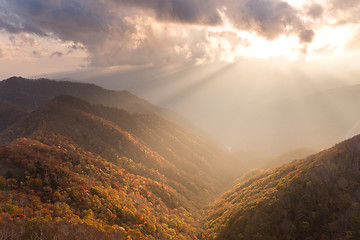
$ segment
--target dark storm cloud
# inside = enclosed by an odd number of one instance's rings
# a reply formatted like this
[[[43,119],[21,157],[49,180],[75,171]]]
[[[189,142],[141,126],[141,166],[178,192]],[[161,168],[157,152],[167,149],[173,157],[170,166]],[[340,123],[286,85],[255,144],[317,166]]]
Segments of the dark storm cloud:
[[[7,32],[12,33],[18,33],[23,31],[22,29],[11,24],[7,22],[2,19],[0,19],[0,29],[5,29]]]
[[[153,11],[158,19],[164,21],[171,21],[187,23],[200,24],[205,24],[212,25],[221,23],[221,19],[217,9],[220,1],[212,0],[113,0],[116,2],[125,6],[129,6],[141,8],[146,9]]]
[[[51,35],[53,34],[61,39],[66,40],[78,41],[82,42],[89,38],[91,33],[102,32],[107,29],[107,17],[104,13],[105,9],[95,1],[61,0],[3,0],[4,4],[7,8],[7,12],[1,14],[0,27],[11,33],[25,32],[40,35]]]

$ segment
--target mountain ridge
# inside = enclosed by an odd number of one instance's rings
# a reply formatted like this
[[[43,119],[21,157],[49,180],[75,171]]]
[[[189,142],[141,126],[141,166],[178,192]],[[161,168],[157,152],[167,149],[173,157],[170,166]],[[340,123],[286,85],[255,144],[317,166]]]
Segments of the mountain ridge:
[[[83,99],[94,104],[100,104],[111,107],[116,107],[134,113],[136,112],[148,114],[156,114],[196,133],[202,135],[206,134],[189,121],[179,114],[171,110],[154,105],[144,99],[138,97],[126,90],[118,91],[105,89],[93,84],[76,82],[51,80],[43,78],[37,79],[28,79],[20,77],[11,77],[0,82],[0,97],[10,102],[32,109],[36,109],[44,105],[55,97],[62,95],[69,95]]]
[[[228,174],[222,171],[220,164],[222,160],[227,160],[227,155],[214,145],[174,124],[155,115],[132,113],[120,109],[91,104],[81,99],[70,96],[58,96],[44,106],[35,110],[0,133],[1,144],[0,151],[0,224],[0,233],[2,228],[18,229],[21,234],[18,239],[43,233],[46,239],[51,239],[55,236],[67,239],[82,236],[80,231],[94,232],[98,239],[107,239],[115,234],[115,239],[170,239],[174,237],[181,239],[198,239],[201,230],[199,220],[202,213],[202,206],[215,197],[227,187],[225,183],[230,180]],[[63,227],[74,229],[73,233],[64,232]]]

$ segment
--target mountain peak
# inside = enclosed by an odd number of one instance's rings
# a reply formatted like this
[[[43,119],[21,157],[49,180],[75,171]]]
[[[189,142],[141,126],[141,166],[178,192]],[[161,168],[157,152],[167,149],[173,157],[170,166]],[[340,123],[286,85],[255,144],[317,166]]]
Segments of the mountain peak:
[[[13,76],[7,79],[2,80],[4,81],[10,81],[23,80],[27,80],[21,76]]]

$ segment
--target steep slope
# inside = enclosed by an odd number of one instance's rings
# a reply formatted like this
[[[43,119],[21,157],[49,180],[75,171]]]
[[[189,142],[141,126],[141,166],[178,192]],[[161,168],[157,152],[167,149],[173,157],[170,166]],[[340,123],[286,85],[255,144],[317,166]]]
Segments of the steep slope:
[[[30,112],[30,110],[20,106],[7,101],[0,98],[0,132],[7,127],[12,124],[26,115]]]
[[[197,220],[201,215],[201,206],[209,199],[213,198],[226,187],[225,182],[230,180],[229,175],[221,169],[221,163],[226,160],[227,155],[210,143],[185,131],[181,128],[154,115],[132,114],[118,109],[92,105],[82,100],[68,96],[60,96],[3,131],[0,135],[1,146],[0,157],[1,180],[0,207],[2,213],[2,221],[12,228],[26,227],[21,236],[41,233],[71,239],[71,234],[80,235],[79,231],[92,231],[102,239],[107,239],[114,233],[120,239],[127,237],[135,239],[196,239],[200,229]],[[63,230],[62,226],[77,229],[72,233]]]
[[[220,200],[209,210],[203,235],[205,239],[360,239],[360,180],[360,135],[334,146],[330,149],[309,157],[303,160],[298,160],[273,170],[265,171],[237,185],[230,191],[224,194]]]
[[[200,175],[205,177],[220,175],[217,184],[228,179],[221,180],[224,176],[221,175],[221,165],[226,164],[229,160],[227,154],[219,149],[213,144],[200,137],[194,135],[186,131],[180,127],[154,115],[135,114],[131,114],[123,110],[105,107],[98,105],[92,105],[82,100],[68,96],[59,96],[44,108],[34,112],[31,116],[19,122],[12,127],[4,131],[0,136],[0,144],[7,143],[20,137],[27,137],[36,138],[44,133],[51,134],[59,134],[68,137],[75,143],[83,147],[87,150],[106,157],[111,160],[116,160],[119,155],[126,155],[131,158],[136,159],[140,154],[149,159],[146,152],[151,151],[172,164],[176,168],[182,169],[188,173]],[[154,167],[155,162],[148,161],[146,167]],[[144,149],[145,154],[139,153],[139,149]],[[132,153],[129,148],[134,149]]]
[[[0,82],[0,97],[8,101],[30,109],[36,109],[43,106],[55,97],[62,95],[68,95],[80,98],[91,103],[98,104],[102,104],[106,106],[115,107],[134,113],[156,114],[168,120],[193,131],[201,132],[196,127],[187,120],[178,114],[170,110],[156,106],[147,101],[136,96],[127,91],[116,91],[104,89],[93,84],[82,83],[66,81],[58,81],[43,79],[32,80],[19,77],[13,77]]]

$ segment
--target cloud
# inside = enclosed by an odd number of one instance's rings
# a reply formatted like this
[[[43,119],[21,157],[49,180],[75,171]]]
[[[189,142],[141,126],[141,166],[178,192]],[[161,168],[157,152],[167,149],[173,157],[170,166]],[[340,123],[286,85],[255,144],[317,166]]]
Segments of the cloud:
[[[18,44],[16,42],[17,38],[13,35],[10,35],[9,37],[9,41],[14,45]]]
[[[91,39],[92,35],[97,35],[103,32],[106,32],[108,27],[106,11],[101,4],[94,0],[82,1],[78,0],[3,0],[2,5],[8,10],[1,14],[0,27],[11,33],[18,33],[22,32],[31,33],[42,36],[50,36],[54,35],[60,39],[81,42]]]
[[[299,13],[290,5],[286,2],[279,0],[227,0],[223,1],[207,0],[112,0],[121,5],[130,6],[150,10],[155,14],[157,19],[161,21],[172,21],[186,23],[214,25],[223,23],[219,12],[225,12],[225,17],[229,19],[237,29],[255,32],[264,37],[270,40],[276,39],[279,35],[291,32],[298,34],[301,41],[308,40],[312,40],[312,38],[303,38],[304,32],[310,32],[311,29],[307,29],[305,25],[299,17]],[[291,31],[287,30],[291,27]]]
[[[307,7],[306,12],[306,14],[314,19],[317,19],[322,17],[324,12],[324,9],[322,5],[315,3]]]
[[[27,33],[22,33],[20,34],[16,35],[18,36],[11,35],[8,37],[9,41],[15,46],[23,46],[38,47],[38,44],[36,40],[28,35]]]
[[[4,54],[2,48],[0,48],[0,58],[1,60],[4,56]]]
[[[346,10],[354,8],[360,5],[360,2],[357,0],[332,0],[331,2],[334,8],[344,10]]]
[[[303,43],[307,43],[312,42],[313,38],[314,38],[315,34],[313,30],[304,30],[300,32],[299,37],[301,42]]]
[[[301,42],[311,42],[312,38],[309,33],[313,30],[307,28],[299,16],[299,12],[286,2],[279,0],[243,0],[239,1],[233,0],[228,0],[225,12],[237,29],[255,32],[269,40],[272,40],[283,34],[289,34],[294,33],[298,35]]]
[[[360,28],[355,32],[354,33],[353,38],[347,43],[345,47],[346,47],[348,51],[354,52],[355,51],[359,51],[360,49]]]
[[[328,11],[332,18],[336,19],[336,24],[339,25],[354,24],[358,24],[360,19],[360,1],[356,0],[329,0],[329,2]]]
[[[22,30],[15,26],[14,26],[11,24],[7,22],[2,19],[0,19],[0,29],[5,29],[7,32],[12,33],[18,33],[22,31]]]
[[[157,19],[164,21],[169,21],[186,23],[199,24],[213,25],[221,23],[221,18],[217,10],[218,4],[219,6],[219,1],[213,0],[112,0],[117,3],[125,6],[129,6],[137,8],[140,8],[152,11],[155,15]]]
[[[68,47],[70,51],[71,50],[85,50],[83,46],[80,44],[74,44]]]
[[[53,52],[50,56],[51,57],[62,57],[63,55],[63,53],[58,51]]]
[[[68,46],[68,49],[66,54],[70,54],[76,52],[74,51],[80,50],[85,51],[86,49],[82,45],[78,43],[79,44],[73,44],[70,46]]]
[[[206,58],[211,55],[210,51],[206,51],[205,47],[208,43],[207,34],[204,29],[195,29],[185,26],[180,25],[175,27],[170,25],[153,26],[150,18],[146,16],[138,16],[131,19],[126,19],[121,26],[114,27],[115,30],[110,33],[101,44],[90,46],[88,50],[92,54],[93,64],[99,66],[137,65],[158,65],[191,62],[196,62],[198,58]]]
[[[321,5],[315,4],[309,5],[304,12],[281,0],[133,0],[0,0],[0,28],[14,35],[25,33],[68,41],[74,46],[63,53],[67,54],[79,49],[87,51],[92,65],[101,66],[134,65],[152,65],[168,63],[195,62],[212,59],[222,55],[211,42],[212,38],[227,39],[232,46],[238,46],[240,39],[233,38],[234,34],[213,34],[211,27],[221,26],[229,22],[238,30],[250,32],[271,41],[283,35],[295,35],[301,44],[305,46],[313,41],[316,32],[311,19],[321,18],[324,13],[324,9]],[[343,8],[356,6],[357,1],[330,0],[334,6],[340,4]],[[26,41],[31,45],[31,36]]]

